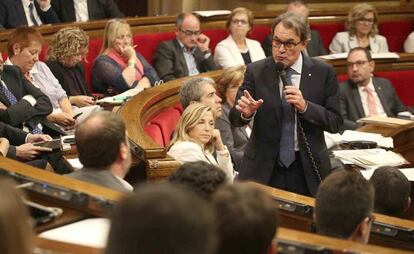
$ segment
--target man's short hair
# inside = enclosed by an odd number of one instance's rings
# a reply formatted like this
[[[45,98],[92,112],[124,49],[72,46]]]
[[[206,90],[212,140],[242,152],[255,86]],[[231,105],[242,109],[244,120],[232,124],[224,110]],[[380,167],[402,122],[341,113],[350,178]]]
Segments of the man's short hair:
[[[353,52],[360,51],[364,52],[368,61],[371,62],[373,60],[372,57],[371,53],[367,48],[361,47],[354,47],[356,48],[352,48],[348,53],[348,58]]]
[[[391,216],[395,216],[399,217],[403,215],[406,210],[411,191],[411,185],[409,181],[405,175],[397,168],[393,167],[384,166],[379,168],[375,170],[374,174],[371,176],[370,181],[373,185],[375,190],[375,200],[374,211]]]
[[[299,15],[295,13],[289,12],[287,12],[280,15],[273,21],[272,28],[272,37],[274,36],[274,32],[276,27],[279,23],[282,23],[285,28],[294,30],[296,34],[300,37],[301,42],[305,42],[309,40],[310,36],[310,28],[308,23],[308,19]]]
[[[122,200],[114,212],[106,250],[107,254],[119,253],[126,254],[145,253],[196,254],[210,254],[215,253],[217,243],[216,239],[214,219],[214,212],[210,204],[192,192],[180,186],[170,183],[162,183],[158,184],[144,185],[137,188],[135,193],[129,195]]]
[[[202,96],[203,96],[202,92],[202,88],[205,84],[209,84],[213,86],[214,87],[215,86],[215,82],[211,78],[205,77],[195,77],[197,78],[192,78],[187,81],[182,85],[180,89],[179,94],[180,101],[183,107],[184,108],[185,108],[193,101],[199,102]]]
[[[194,162],[189,162],[185,163],[178,168],[174,173],[169,176],[168,181],[180,184],[194,191],[202,197],[206,199],[210,199],[212,194],[222,185],[226,182],[226,175],[223,170],[213,165],[203,161],[198,161]]]
[[[175,25],[178,27],[181,27],[186,17],[192,16],[195,17],[200,23],[200,20],[198,16],[191,13],[179,13],[176,17],[175,21]]]
[[[374,199],[374,188],[360,173],[343,170],[337,170],[329,175],[320,185],[317,192],[315,200],[315,219],[317,231],[320,234],[338,238],[346,239],[350,237],[358,226],[366,217],[370,217],[373,211]]]
[[[86,167],[99,168],[103,168],[112,164],[117,158],[122,143],[126,143],[126,128],[124,123],[120,116],[115,113],[107,111],[100,111],[92,114],[76,127],[75,134],[75,139],[80,162]]]
[[[231,185],[226,185],[221,188],[213,195],[212,202],[216,210],[217,214],[219,242],[219,249],[217,253],[222,254],[238,254],[242,253],[257,254],[263,254],[267,252],[271,245],[276,233],[277,223],[277,209],[275,204],[269,196],[261,190],[251,184],[245,183],[236,183]]]

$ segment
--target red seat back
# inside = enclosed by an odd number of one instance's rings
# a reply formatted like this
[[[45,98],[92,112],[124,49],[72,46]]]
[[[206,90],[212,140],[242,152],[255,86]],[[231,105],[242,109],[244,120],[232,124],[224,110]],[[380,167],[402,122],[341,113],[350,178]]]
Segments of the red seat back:
[[[157,144],[163,147],[165,147],[165,146],[161,129],[160,128],[158,125],[152,123],[148,123],[144,128],[145,133],[151,137]]]
[[[388,22],[383,22],[379,24],[379,28],[380,34],[386,37],[389,49],[389,51],[394,52],[403,52],[403,45],[405,40],[411,31],[412,32],[414,29],[414,23],[409,21],[386,21]]]
[[[325,49],[327,49],[328,52],[329,50],[329,46],[336,33],[343,31],[344,31],[344,26],[343,22],[334,22],[332,23],[319,23],[313,24],[311,25],[311,29],[317,30],[319,33]]]
[[[414,70],[402,70],[398,71],[385,71],[375,72],[374,76],[382,77],[390,80],[393,85],[395,89],[397,94],[404,105],[409,106],[414,106],[414,82],[413,84],[414,76]]]
[[[169,108],[163,111],[154,117],[150,122],[159,126],[161,130],[163,139],[165,145],[168,145],[170,141],[171,136],[176,127],[177,124],[180,118],[181,113],[176,109],[172,107]]]

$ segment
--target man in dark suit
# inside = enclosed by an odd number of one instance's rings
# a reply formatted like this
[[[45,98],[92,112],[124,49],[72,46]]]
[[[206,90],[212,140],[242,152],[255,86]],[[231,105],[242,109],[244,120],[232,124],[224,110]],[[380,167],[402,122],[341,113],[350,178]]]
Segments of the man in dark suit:
[[[0,0],[0,24],[6,29],[19,27],[20,26],[29,26],[45,24],[58,23],[60,22],[56,14],[51,6],[51,0]]]
[[[165,82],[182,77],[196,75],[200,73],[218,69],[214,61],[214,59],[209,46],[210,39],[205,35],[200,33],[200,22],[197,17],[190,13],[180,13],[176,19],[176,39],[169,41],[161,42],[156,51],[154,57],[154,66],[161,79]]]
[[[304,52],[306,55],[311,57],[315,56],[326,55],[327,53],[324,47],[318,31],[310,29],[311,36],[310,34],[310,40],[308,43]],[[298,0],[294,0],[289,3],[287,7],[286,12],[293,12],[303,16],[307,19],[309,14],[309,10],[306,4],[302,1]],[[264,39],[262,46],[264,50],[266,56],[272,56],[272,36],[270,35]]]
[[[62,23],[63,22],[85,22],[89,20],[107,19],[114,18],[120,18],[124,17],[124,15],[113,0],[86,0],[82,1],[66,0],[52,0],[52,6]]]
[[[75,135],[75,140],[77,147],[80,162],[83,164],[83,168],[68,175],[69,177],[99,185],[119,191],[132,191],[132,186],[123,179],[129,170],[131,163],[131,159],[130,148],[127,136],[125,124],[117,114],[107,111],[100,111],[92,114],[82,122],[76,126]]]
[[[341,129],[343,121],[339,111],[339,90],[334,71],[331,66],[316,59],[308,58],[301,53],[306,46],[309,39],[309,29],[306,19],[294,13],[285,13],[276,18],[272,28],[273,42],[273,56],[251,64],[247,66],[244,82],[238,92],[236,99],[237,103],[230,111],[230,120],[234,126],[242,126],[246,124],[254,117],[253,129],[239,170],[239,179],[256,181],[260,183],[306,195],[314,195],[321,180],[329,174],[331,170],[329,157],[324,138],[323,131],[335,133]],[[287,67],[287,75],[285,88],[282,84],[281,77]]]
[[[406,107],[403,105],[398,97],[394,88],[389,80],[372,76],[375,67],[375,63],[372,58],[370,52],[366,48],[358,47],[353,49],[348,53],[347,62],[347,73],[349,79],[340,85],[340,109],[345,122],[344,129],[355,129],[360,126],[355,122],[359,119],[368,116],[380,115],[395,116],[400,112],[405,111]]]

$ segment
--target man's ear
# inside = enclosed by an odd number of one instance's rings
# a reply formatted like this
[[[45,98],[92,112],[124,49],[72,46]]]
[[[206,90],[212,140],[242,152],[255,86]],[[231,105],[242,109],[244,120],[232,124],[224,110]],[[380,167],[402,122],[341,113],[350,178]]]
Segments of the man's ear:
[[[119,155],[122,160],[125,160],[128,156],[128,152],[129,148],[125,143],[121,143],[120,149],[119,151]]]
[[[179,32],[179,27],[176,26],[175,29],[175,35],[178,36]]]
[[[365,244],[368,243],[371,227],[371,218],[369,217],[365,217],[363,221],[359,224],[353,233],[350,238],[351,241],[353,241]]]
[[[375,61],[371,60],[369,63],[371,69],[371,73],[373,73],[375,69]]]
[[[406,205],[406,209],[405,207],[404,212],[408,211],[409,207],[410,208],[412,200],[411,201],[411,197],[408,197],[407,204]]]

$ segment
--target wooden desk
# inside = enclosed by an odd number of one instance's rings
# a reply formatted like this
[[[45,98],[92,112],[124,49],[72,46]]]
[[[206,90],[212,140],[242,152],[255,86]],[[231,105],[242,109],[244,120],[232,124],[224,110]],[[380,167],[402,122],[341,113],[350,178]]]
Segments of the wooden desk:
[[[35,244],[38,249],[45,251],[48,253],[50,253],[46,251],[52,251],[53,254],[100,254],[104,252],[100,249],[78,245],[60,242],[37,237],[35,240]]]

